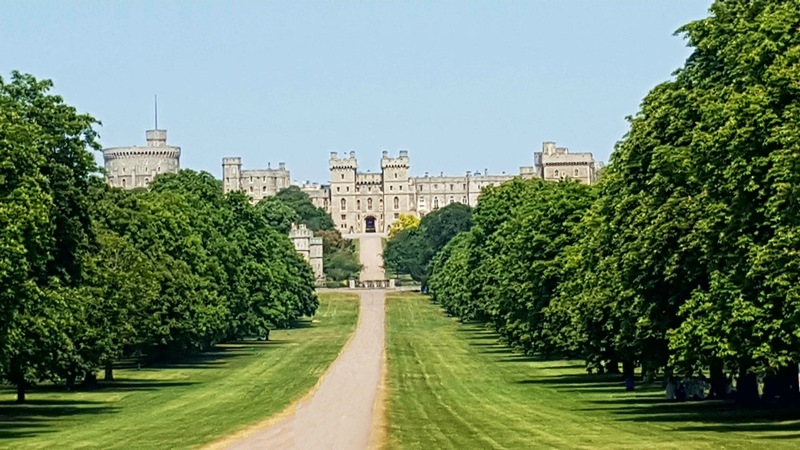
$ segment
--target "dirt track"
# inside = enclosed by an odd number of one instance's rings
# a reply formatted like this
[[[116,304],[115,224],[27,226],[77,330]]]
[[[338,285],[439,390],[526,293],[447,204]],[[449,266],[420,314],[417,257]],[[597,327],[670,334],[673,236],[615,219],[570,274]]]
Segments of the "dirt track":
[[[281,420],[273,425],[229,445],[227,449],[367,449],[377,418],[372,416],[382,376],[384,341],[384,308],[385,294],[381,291],[362,291],[360,317],[354,336],[343,352],[335,362],[310,400],[299,404],[294,415]]]

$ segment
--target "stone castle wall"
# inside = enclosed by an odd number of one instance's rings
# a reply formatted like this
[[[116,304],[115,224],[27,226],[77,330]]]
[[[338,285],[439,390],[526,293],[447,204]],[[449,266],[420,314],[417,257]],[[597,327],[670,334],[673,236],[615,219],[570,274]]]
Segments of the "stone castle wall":
[[[340,156],[337,152],[331,152],[329,159],[330,184],[326,185],[307,183],[300,186],[301,190],[309,195],[312,202],[329,213],[337,229],[343,234],[372,232],[386,233],[400,214],[411,214],[419,217],[454,202],[475,206],[482,190],[488,186],[498,185],[515,177],[530,178],[536,177],[554,181],[573,179],[589,184],[595,183],[600,166],[590,153],[570,153],[567,148],[557,147],[554,142],[544,142],[541,151],[534,153],[534,165],[521,167],[518,174],[489,174],[487,170],[466,173],[462,176],[430,176],[410,177],[410,159],[407,151],[402,150],[394,157],[384,150],[380,163],[381,173],[360,173],[355,151]],[[264,171],[241,171],[241,158],[223,158],[223,184],[225,191],[240,190],[250,194],[254,202],[272,194],[289,185],[289,173],[282,164],[278,170],[268,169]],[[268,181],[273,176],[275,181]]]
[[[167,131],[159,129],[146,130],[146,137],[147,145],[143,147],[137,146],[107,148],[102,151],[107,182],[113,186],[128,189],[147,187],[152,180],[161,173],[177,173],[180,168],[181,147],[167,145]]]

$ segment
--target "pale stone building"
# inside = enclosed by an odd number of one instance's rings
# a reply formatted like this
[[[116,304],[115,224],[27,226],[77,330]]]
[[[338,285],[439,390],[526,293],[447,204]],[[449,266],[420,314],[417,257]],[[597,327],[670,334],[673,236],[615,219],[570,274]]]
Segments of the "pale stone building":
[[[290,172],[286,169],[285,163],[280,162],[277,169],[272,169],[268,163],[268,169],[243,170],[241,158],[237,157],[227,157],[223,159],[223,191],[227,192],[239,190],[250,196],[251,202],[256,203],[266,197],[272,196],[282,189],[290,186]]]
[[[596,182],[598,170],[602,167],[601,164],[595,161],[591,153],[570,153],[568,148],[562,147],[556,147],[555,142],[544,142],[542,148],[542,152],[535,152],[534,157],[535,167],[538,177],[551,181],[558,181],[566,179],[575,179],[587,184],[592,184]]]
[[[570,153],[568,149],[555,146],[554,142],[544,142],[541,152],[534,152],[534,166],[520,167],[518,174],[489,174],[488,170],[469,172],[462,176],[429,175],[410,177],[410,160],[407,151],[401,150],[395,158],[384,150],[380,163],[380,172],[359,172],[358,162],[354,151],[341,156],[336,152],[331,152],[329,160],[330,184],[305,183],[298,187],[309,196],[312,202],[329,213],[337,229],[345,235],[353,233],[386,233],[400,214],[411,214],[421,216],[452,203],[461,203],[476,207],[481,191],[488,186],[498,185],[515,177],[530,178],[536,177],[554,181],[573,179],[589,184],[596,182],[599,165],[590,153]],[[224,188],[226,192],[238,189],[249,193],[254,200],[273,194],[279,189],[277,181],[261,194],[258,178],[250,182],[246,173],[264,172],[260,171],[241,171],[241,160],[237,158],[224,158],[223,163]],[[289,177],[286,170],[280,185],[288,187]]]
[[[152,129],[146,131],[146,139],[147,145],[143,147],[137,146],[104,148],[102,152],[106,176],[108,183],[114,186],[126,189],[145,187],[158,175],[164,173],[177,173],[180,168],[181,147],[167,145],[167,131],[162,129]]]
[[[297,251],[311,266],[315,277],[316,285],[323,285],[325,281],[325,277],[323,263],[323,243],[321,237],[314,237],[313,232],[303,224],[297,226],[293,224],[290,231],[289,236],[293,243]]]

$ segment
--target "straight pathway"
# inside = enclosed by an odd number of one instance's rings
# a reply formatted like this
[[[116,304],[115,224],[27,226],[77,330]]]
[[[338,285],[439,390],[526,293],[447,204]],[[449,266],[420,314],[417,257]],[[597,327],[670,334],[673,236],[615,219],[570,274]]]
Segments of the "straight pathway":
[[[384,369],[384,331],[385,292],[380,290],[360,291],[360,317],[355,333],[340,356],[335,361],[311,399],[298,405],[295,414],[229,445],[229,450],[272,449],[313,449],[360,450],[368,447],[372,433],[376,432],[375,424],[381,422],[380,411],[375,411]],[[365,236],[360,239],[360,257],[363,268],[362,277],[376,277],[363,279],[383,279],[382,254],[382,241],[380,236]]]
[[[375,234],[362,234],[359,239],[359,256],[362,266],[362,270],[360,274],[360,281],[372,281],[385,279],[385,274],[383,264],[383,239],[381,235]]]

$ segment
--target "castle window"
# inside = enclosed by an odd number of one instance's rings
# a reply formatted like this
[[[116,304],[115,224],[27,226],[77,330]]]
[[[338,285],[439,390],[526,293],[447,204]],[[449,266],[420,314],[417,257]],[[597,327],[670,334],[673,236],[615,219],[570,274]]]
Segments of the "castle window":
[[[161,168],[159,165],[157,168],[157,172],[159,173],[161,172]]]
[[[336,190],[338,191],[336,192],[340,192],[340,187],[337,186]]]
[[[371,185],[369,188],[368,186],[368,191],[371,192],[372,190]]]
[[[450,184],[450,190],[453,191],[454,189],[454,185],[452,184]]]
[[[250,192],[252,193],[254,191],[253,186],[250,186],[249,189]]]
[[[145,181],[146,184],[149,183],[150,179],[149,181],[149,178],[146,177],[144,181]]]
[[[341,174],[341,179],[344,179],[345,177],[345,175],[343,174]]]
[[[439,207],[439,202],[438,197],[434,197],[433,202],[433,209],[438,209]]]
[[[346,187],[346,191],[349,192],[350,191],[349,187],[350,186]]]
[[[253,183],[253,177],[251,177],[253,176],[249,177],[249,182],[252,183]]]
[[[267,189],[266,186],[263,186],[262,188],[262,192],[265,193],[266,193]]]
[[[398,174],[396,172],[394,175],[394,178],[398,178]]]
[[[124,177],[122,180],[122,187],[125,188],[126,186],[126,180]]]
[[[394,219],[399,219],[399,213],[394,213]]]
[[[343,211],[347,210],[346,209],[346,199],[341,199],[340,204],[340,209]]]
[[[467,185],[465,184],[463,184],[463,189],[466,190],[467,189]]]
[[[574,174],[575,176],[579,176],[579,169],[575,169]]]
[[[390,191],[392,191],[394,186],[390,185]]]
[[[357,211],[361,211],[361,201],[359,200],[357,200]]]
[[[467,204],[467,200],[466,196],[462,196],[462,201],[460,201],[464,204]]]
[[[399,198],[395,196],[393,200],[393,205],[394,209],[399,209]]]
[[[436,184],[434,184],[433,189],[438,189],[438,185]]]
[[[559,171],[556,169],[554,172],[554,176],[557,177],[559,176]]]
[[[402,185],[399,187],[401,192],[403,190],[403,186]]]
[[[453,196],[450,196],[449,200],[449,204],[453,204],[454,202],[455,201]]]
[[[341,215],[341,220],[345,221],[346,219],[346,215],[342,214],[344,215]],[[344,226],[345,225],[341,226],[344,227]]]
[[[373,202],[371,198],[368,198],[367,201],[367,209],[371,211],[373,208]]]
[[[382,197],[379,201],[379,210],[382,211],[384,210],[384,203]]]
[[[264,182],[266,182],[266,176],[264,176],[262,180]]]

